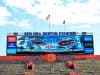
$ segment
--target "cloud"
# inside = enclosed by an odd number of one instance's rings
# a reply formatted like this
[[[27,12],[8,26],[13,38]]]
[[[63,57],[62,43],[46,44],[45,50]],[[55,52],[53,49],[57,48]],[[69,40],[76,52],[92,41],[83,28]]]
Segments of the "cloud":
[[[8,3],[6,4],[14,7],[23,8],[24,8],[28,6],[28,4],[29,4],[33,1],[31,0],[16,0],[18,1],[14,0],[4,0],[4,3]]]
[[[11,14],[7,9],[7,8],[0,6],[0,17],[12,16],[11,15]]]
[[[10,18],[12,15],[7,9],[7,7],[0,6],[0,26],[9,25],[17,25],[18,27],[25,28],[29,28],[30,27],[30,23],[29,25],[28,20],[22,20],[18,21],[17,18],[15,20]]]
[[[90,28],[92,26],[89,24],[79,24],[75,25],[72,25],[72,28],[75,29],[82,29],[80,28],[85,29]]]
[[[17,23],[19,27],[23,28],[27,28],[31,27],[31,24],[26,20],[23,20],[15,22]]]
[[[0,26],[3,26],[9,24],[7,25],[11,24],[15,24],[14,21],[11,21],[5,17],[0,17]]]
[[[6,19],[4,17],[0,17],[0,25],[1,27],[4,23],[5,25]]]
[[[0,26],[2,26],[6,24],[9,24],[11,22],[6,18],[12,15],[11,14],[7,9],[6,7],[0,6]]]
[[[98,11],[100,8],[100,4],[99,0],[88,0],[88,2],[86,3],[80,3],[79,0],[73,1],[75,0],[71,0],[70,3],[66,3],[66,5],[63,5],[62,1],[60,0],[52,0],[54,1],[48,0],[16,0],[18,1],[14,0],[5,0],[5,3],[10,6],[23,9],[30,14],[33,15],[37,16],[37,17],[46,21],[45,19],[46,17],[49,13],[51,14],[50,19],[51,24],[62,25],[64,19],[65,21],[66,19],[66,23],[76,24],[81,23],[86,23],[91,24],[100,23],[100,16],[95,15],[100,13],[100,11]]]
[[[0,17],[0,26],[9,25],[14,25],[18,27],[20,27],[24,29],[29,29],[30,28],[32,24],[30,24],[28,20],[22,20],[18,21],[17,19],[13,20],[9,20],[8,18],[4,17]]]

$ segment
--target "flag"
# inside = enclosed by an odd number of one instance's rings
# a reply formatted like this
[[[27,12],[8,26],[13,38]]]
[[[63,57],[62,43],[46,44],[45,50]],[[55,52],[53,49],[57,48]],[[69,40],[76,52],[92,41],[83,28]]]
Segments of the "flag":
[[[65,20],[64,19],[63,24],[65,24]]]
[[[47,22],[50,18],[50,14],[49,13],[46,17]]]

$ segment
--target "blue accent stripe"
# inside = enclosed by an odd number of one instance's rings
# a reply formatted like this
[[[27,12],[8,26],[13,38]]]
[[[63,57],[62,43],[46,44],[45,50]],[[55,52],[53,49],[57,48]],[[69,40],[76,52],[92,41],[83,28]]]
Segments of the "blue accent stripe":
[[[93,48],[85,48],[85,54],[89,54],[93,53]]]
[[[7,48],[16,48],[16,42],[8,42],[7,44]]]
[[[16,54],[16,48],[10,48],[8,49],[7,50],[7,54]]]

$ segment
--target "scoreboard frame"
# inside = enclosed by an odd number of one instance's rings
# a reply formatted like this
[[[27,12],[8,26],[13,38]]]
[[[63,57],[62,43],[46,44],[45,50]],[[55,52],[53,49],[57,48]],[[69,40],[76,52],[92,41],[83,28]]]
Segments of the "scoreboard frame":
[[[9,33],[7,36],[7,41],[6,54],[9,55],[27,55],[40,54],[52,53],[59,54],[94,54],[94,44],[93,37],[93,33],[89,32],[91,33],[85,32],[79,32],[81,33],[77,32],[29,32],[19,33],[21,34],[14,32],[16,33]],[[88,49],[86,52],[85,48],[86,49],[85,47],[83,51],[71,51],[67,52],[69,51],[57,52],[34,52],[36,51],[32,52],[17,52],[17,41],[17,36],[23,36],[21,35],[28,36],[42,36],[40,35],[46,36],[50,35],[51,37],[53,35],[58,36],[67,35],[65,36],[69,35],[73,35],[74,36],[79,35],[83,35],[87,37],[88,36],[92,36],[92,39],[91,44],[92,42],[93,47],[92,45],[92,48],[86,48]],[[9,43],[9,41],[8,38],[11,37],[16,37],[15,39],[13,38],[11,42],[11,39]],[[10,45],[7,44],[11,43],[13,46],[10,46],[12,48],[7,47]],[[91,41],[91,39],[87,38],[85,40],[89,41],[90,39]]]

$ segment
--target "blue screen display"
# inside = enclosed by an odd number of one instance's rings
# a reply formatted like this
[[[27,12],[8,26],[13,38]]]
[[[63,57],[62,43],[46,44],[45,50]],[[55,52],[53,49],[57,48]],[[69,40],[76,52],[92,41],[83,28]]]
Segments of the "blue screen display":
[[[8,42],[7,44],[7,48],[12,48],[10,47],[15,48],[18,46],[16,46],[16,42]]]
[[[80,34],[73,32],[59,32],[61,33],[55,32],[51,32],[53,33],[48,32],[40,33],[41,32],[37,33],[39,32],[32,33],[26,32],[28,33],[24,32],[26,33],[18,34],[17,34],[16,38],[18,39],[14,42],[9,42],[8,40],[7,45],[7,54],[13,54],[18,53],[22,52],[20,53],[27,52],[25,53],[30,52],[58,52],[56,53],[61,52],[76,52],[80,53],[81,52],[85,54],[93,54],[94,52],[93,37],[93,35],[82,34],[78,33]],[[8,36],[10,36],[9,34]]]
[[[49,36],[45,36],[41,35],[43,36],[18,36],[17,43],[17,51],[19,52],[23,51],[27,51],[31,52],[29,51],[34,52],[63,52],[78,51],[83,51],[84,50],[84,46],[81,40],[81,36],[80,35],[74,36],[69,35],[65,36],[61,36],[57,35],[58,36],[50,35],[52,36],[47,35]]]
[[[16,49],[14,48],[8,48],[7,50],[7,54],[16,54]]]
[[[92,41],[93,40],[93,36],[92,35],[88,35],[86,36],[85,34],[84,39],[86,41]]]

